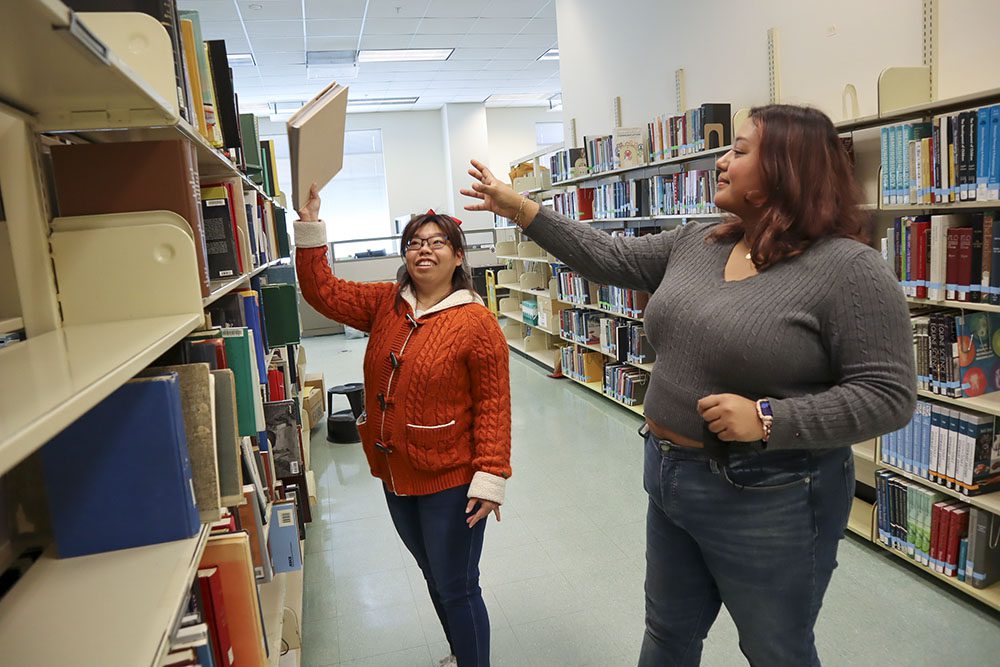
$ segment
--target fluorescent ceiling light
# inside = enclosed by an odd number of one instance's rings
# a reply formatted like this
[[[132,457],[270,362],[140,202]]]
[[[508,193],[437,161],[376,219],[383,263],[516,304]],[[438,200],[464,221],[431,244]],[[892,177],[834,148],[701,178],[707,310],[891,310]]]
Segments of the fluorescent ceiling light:
[[[358,62],[391,62],[414,61],[442,61],[447,60],[453,52],[454,48],[444,49],[392,49],[360,50],[358,57]]]
[[[501,103],[524,102],[543,102],[543,93],[515,93],[511,94],[493,94],[484,101],[486,103]]]
[[[332,50],[310,51],[306,51],[306,65],[352,65],[357,63],[357,51],[350,49],[347,50]]]
[[[552,60],[559,60],[559,48],[552,48],[547,51],[540,56],[537,60],[541,61]]]
[[[226,55],[230,66],[243,66],[248,65],[255,66],[256,64],[253,55],[250,53],[231,53]]]
[[[395,105],[404,105],[413,104],[418,101],[419,97],[395,97],[391,98],[370,98],[348,99],[348,107]]]

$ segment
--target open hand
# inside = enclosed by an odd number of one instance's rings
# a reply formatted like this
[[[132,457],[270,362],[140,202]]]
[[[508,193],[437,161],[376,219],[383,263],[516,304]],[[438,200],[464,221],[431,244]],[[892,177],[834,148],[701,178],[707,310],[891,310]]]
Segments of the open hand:
[[[733,394],[714,394],[700,399],[697,404],[698,413],[708,424],[708,428],[724,442],[756,442],[764,437],[763,426],[757,413],[755,401]]]
[[[476,199],[482,203],[467,204],[464,208],[471,211],[489,211],[512,220],[521,209],[521,213],[516,223],[525,228],[538,212],[539,207],[537,203],[527,200],[513,190],[510,186],[496,178],[489,168],[477,160],[471,160],[472,168],[467,171],[476,181],[472,182],[471,189],[464,188],[460,190],[461,194]]]
[[[312,183],[309,192],[309,196],[307,200],[298,211],[300,221],[319,222],[320,199],[316,183]]]
[[[476,525],[481,520],[487,518],[490,513],[493,512],[498,522],[501,520],[500,513],[500,505],[491,501],[475,498],[471,498],[465,511],[468,515],[474,511],[477,503],[479,504],[479,509],[465,520],[470,528]]]

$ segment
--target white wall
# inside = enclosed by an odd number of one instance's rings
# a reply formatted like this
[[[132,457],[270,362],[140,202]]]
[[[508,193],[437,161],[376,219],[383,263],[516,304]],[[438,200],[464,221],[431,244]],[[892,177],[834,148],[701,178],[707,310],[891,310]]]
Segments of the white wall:
[[[385,113],[347,114],[346,130],[381,129],[382,135],[390,214],[392,218],[412,213],[421,213],[430,208],[445,211],[450,211],[450,193],[446,187],[444,176],[446,170],[445,161],[444,142],[439,111],[407,111]]]
[[[508,174],[509,166],[512,161],[537,150],[535,124],[545,122],[562,122],[561,113],[548,111],[548,107],[515,107],[501,108],[486,109],[489,150],[487,164],[501,180],[509,181]],[[476,156],[482,160],[485,156]]]
[[[816,0],[776,0],[751,4],[736,0],[662,0],[656,3],[649,0],[557,0],[557,20],[565,121],[577,118],[577,135],[607,133],[612,127],[612,97],[622,96],[623,125],[643,125],[658,113],[675,113],[674,71],[685,68],[687,107],[707,102],[730,102],[734,110],[768,102],[767,29],[779,28],[781,101],[813,104],[836,120],[842,119],[841,98],[844,85],[852,82],[857,88],[861,116],[877,110],[877,76],[888,66],[917,66],[921,64],[921,0],[841,0],[835,3]],[[983,0],[942,0],[939,51],[939,98],[996,86],[996,64],[1000,59],[1000,42],[994,35],[1000,21],[1000,3]],[[628,30],[606,30],[607,25],[621,25],[625,16]]]

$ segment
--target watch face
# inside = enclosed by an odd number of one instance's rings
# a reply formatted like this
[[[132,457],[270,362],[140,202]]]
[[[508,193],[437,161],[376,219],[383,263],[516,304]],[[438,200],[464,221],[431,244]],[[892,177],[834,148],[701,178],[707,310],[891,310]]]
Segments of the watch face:
[[[773,417],[773,413],[769,401],[765,400],[761,400],[759,404],[761,413],[765,416]]]

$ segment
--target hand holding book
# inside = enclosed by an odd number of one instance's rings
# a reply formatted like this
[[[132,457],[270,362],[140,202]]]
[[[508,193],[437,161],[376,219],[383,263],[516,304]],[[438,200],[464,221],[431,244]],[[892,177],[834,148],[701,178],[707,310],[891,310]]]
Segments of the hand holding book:
[[[307,200],[298,211],[300,221],[307,222],[319,222],[319,213],[321,201],[318,192],[317,185],[314,181],[310,187]]]

